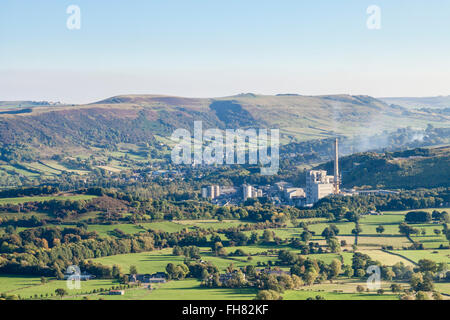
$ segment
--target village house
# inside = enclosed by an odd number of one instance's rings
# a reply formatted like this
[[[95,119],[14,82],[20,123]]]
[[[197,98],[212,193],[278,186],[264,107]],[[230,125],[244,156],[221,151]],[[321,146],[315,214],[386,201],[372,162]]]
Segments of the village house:
[[[109,293],[109,295],[124,295],[125,293],[125,291],[123,290],[110,290]]]
[[[166,274],[163,272],[156,272],[158,273],[150,274],[141,274],[129,275],[128,279],[129,283],[134,283],[139,282],[143,284],[158,283],[165,283],[166,281]]]

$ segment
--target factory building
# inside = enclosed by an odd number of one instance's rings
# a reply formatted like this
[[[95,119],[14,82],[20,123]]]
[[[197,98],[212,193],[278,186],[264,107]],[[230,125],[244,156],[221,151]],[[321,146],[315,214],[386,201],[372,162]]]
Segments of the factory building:
[[[216,185],[211,185],[207,186],[203,186],[201,190],[202,199],[203,198],[207,198],[212,200],[220,196],[220,186]]]
[[[339,154],[338,139],[335,140],[334,169],[334,176],[327,175],[327,172],[324,170],[312,170],[307,173],[306,182],[306,200],[307,204],[313,204],[325,197],[331,194],[340,194],[340,187],[339,160]]]
[[[250,185],[243,184],[245,185],[242,186],[243,196],[243,200],[245,201],[249,198],[255,198],[262,197],[263,195],[263,191],[255,188]]]
[[[329,176],[325,170],[313,170],[308,172],[306,179],[306,195],[308,204],[314,204],[319,200],[329,195],[334,193],[334,176]]]
[[[292,188],[286,188],[284,191],[284,195],[286,200],[291,200],[295,198],[302,198],[307,197],[303,188],[294,188],[290,187]]]

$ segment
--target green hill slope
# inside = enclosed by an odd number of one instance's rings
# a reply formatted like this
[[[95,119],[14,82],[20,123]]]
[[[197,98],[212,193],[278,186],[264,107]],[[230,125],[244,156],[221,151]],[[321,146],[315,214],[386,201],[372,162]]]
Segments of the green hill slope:
[[[388,188],[392,189],[401,188],[416,188],[423,187],[427,188],[440,187],[450,187],[450,146],[435,148],[421,148],[399,152],[374,153],[370,152],[356,154],[344,157],[340,160],[340,164],[343,180],[343,186],[348,187],[369,186],[373,188]],[[332,172],[333,164],[330,162],[318,167]]]
[[[411,112],[399,107],[393,107],[371,97],[342,95],[328,96],[308,96],[288,95],[268,96],[245,94],[237,96],[213,99],[202,99],[149,95],[117,96],[90,105],[70,106],[45,106],[32,107],[30,112],[16,114],[12,113],[0,114],[0,143],[4,146],[18,144],[41,147],[101,146],[105,144],[120,143],[152,142],[155,135],[168,137],[177,128],[192,128],[194,121],[203,121],[204,127],[231,128],[280,128],[283,143],[343,135],[350,136],[376,133],[387,130],[409,126],[424,127],[429,123],[440,126],[444,123],[450,124],[450,116]]]

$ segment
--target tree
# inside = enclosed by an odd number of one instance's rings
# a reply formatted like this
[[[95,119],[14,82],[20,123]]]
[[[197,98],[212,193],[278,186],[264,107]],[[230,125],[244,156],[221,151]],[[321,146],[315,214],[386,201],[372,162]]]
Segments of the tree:
[[[122,274],[122,270],[120,266],[118,265],[113,265],[112,270],[112,277],[119,280],[121,278]]]
[[[382,234],[385,230],[385,228],[381,225],[376,228],[376,232],[379,234]]]
[[[355,223],[355,228],[352,230],[352,234],[356,235],[355,236],[355,243],[353,244],[357,245],[358,243],[358,238],[359,234],[363,231],[362,230],[359,224],[360,223]]]
[[[395,283],[390,286],[390,287],[393,293],[396,293],[401,292],[401,286],[399,284],[395,284]]]
[[[304,242],[308,242],[312,237],[311,231],[310,233],[308,230],[304,230],[301,235],[301,237],[300,235],[302,241]]]
[[[355,234],[353,235],[358,236],[362,231],[362,229],[359,224],[355,224],[355,228],[353,229],[352,230],[352,234]]]
[[[277,291],[273,290],[262,290],[260,291],[259,291],[255,299],[256,300],[280,300],[282,299],[280,295]]]
[[[131,275],[135,275],[138,274],[138,271],[136,266],[135,265],[131,265],[129,269],[129,271]]]
[[[268,229],[264,230],[262,237],[262,241],[265,243],[269,243],[273,241],[274,236],[274,232],[270,230],[266,230]]]
[[[432,221],[432,214],[428,212],[424,211],[410,211],[412,212],[408,212],[405,217],[405,222],[410,223],[428,223]]]
[[[345,218],[350,222],[352,222],[357,223],[360,219],[360,215],[352,211],[348,211],[347,213],[346,211]]]
[[[344,275],[349,278],[350,278],[354,275],[354,271],[352,267],[353,266],[348,265],[344,265],[343,270],[344,268]]]
[[[311,285],[314,284],[314,283],[317,278],[319,274],[317,272],[314,268],[309,268],[305,274],[304,278],[307,285]]]
[[[434,300],[443,300],[443,299],[442,295],[438,292],[433,292],[433,293],[432,295]]]
[[[324,229],[321,235],[325,238],[327,239],[335,237],[339,234],[339,229],[335,226],[337,225],[332,224],[330,225]]]
[[[416,300],[429,300],[429,298],[427,294],[425,292],[419,291],[418,293],[417,291],[415,298],[416,296]]]
[[[65,289],[59,288],[55,290],[55,294],[60,297],[61,300],[66,294],[67,296],[67,291]]]
[[[418,261],[418,265],[421,272],[426,272],[428,271],[433,273],[437,271],[438,266],[437,265],[434,261],[426,259],[422,259]]]
[[[338,240],[339,239],[333,238],[328,238],[327,241],[328,247],[329,245],[330,250],[332,253],[336,253],[340,252],[341,248],[340,249],[340,244]]]
[[[411,288],[415,291],[432,291],[434,287],[434,285],[432,281],[429,276],[425,276],[420,272],[412,274],[410,282]]]
[[[418,230],[410,226],[405,223],[401,223],[399,226],[399,232],[407,237],[410,237],[410,235],[419,233],[418,232]]]
[[[330,265],[330,269],[331,273],[330,275],[332,279],[338,277],[342,270],[342,263],[338,259],[334,259],[331,263]]]

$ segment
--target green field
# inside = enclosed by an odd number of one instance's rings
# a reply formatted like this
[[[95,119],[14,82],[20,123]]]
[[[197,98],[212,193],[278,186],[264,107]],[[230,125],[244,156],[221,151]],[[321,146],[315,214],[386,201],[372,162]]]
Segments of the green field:
[[[214,220],[180,220],[174,222],[176,223],[183,226],[193,226],[198,227],[204,229],[215,229],[213,230],[222,229],[226,229],[239,226],[239,225],[252,224],[251,222],[245,222],[238,220],[226,220],[222,221]]]
[[[397,300],[399,299],[397,295],[387,293],[382,295],[379,295],[375,293],[340,293],[334,292],[312,291],[300,291],[298,290],[294,291],[293,290],[286,292],[283,296],[283,300],[305,300],[309,298],[314,298],[319,295],[327,300]]]
[[[398,233],[398,224],[402,222],[407,211],[400,212],[387,212],[380,216],[365,216],[360,220],[363,232],[360,236],[357,251],[368,255],[373,259],[389,266],[402,262],[406,265],[413,265],[421,259],[428,259],[438,262],[450,263],[450,250],[436,250],[436,245],[440,243],[448,244],[442,235],[436,236],[432,230],[442,228],[442,225],[432,224],[413,225],[420,230],[425,229],[427,234],[413,237],[424,244],[429,240],[432,250],[393,250],[388,252],[381,250],[381,246],[392,246],[396,249],[400,249],[411,245],[408,239]],[[107,290],[119,284],[114,280],[96,280],[81,282],[82,288],[70,291],[66,299],[80,299],[86,295],[90,299],[121,300],[177,300],[186,298],[200,300],[208,299],[245,300],[254,299],[257,289],[227,289],[223,288],[209,289],[201,288],[198,280],[186,279],[181,281],[171,281],[165,284],[154,285],[152,290],[145,288],[127,288],[125,296],[112,296],[91,292],[100,288]],[[340,278],[332,283],[327,281],[297,290],[291,290],[282,294],[284,300],[301,300],[321,296],[328,300],[395,300],[399,297],[389,291],[390,283],[383,282],[384,294],[380,295],[373,292],[356,292],[356,286],[365,284],[353,279]],[[114,230],[118,229],[127,234],[135,234],[149,230],[159,230],[171,233],[193,228],[214,229],[228,228],[240,225],[243,221],[235,220],[218,221],[212,220],[188,220],[184,221],[169,221],[135,224],[124,223],[107,225],[97,224],[88,226],[88,231],[97,231],[101,237],[114,237]],[[213,263],[223,273],[232,263],[235,269],[249,265],[261,266],[277,262],[278,250],[289,250],[300,254],[299,250],[283,245],[272,244],[268,245],[263,244],[224,248],[228,254],[240,249],[247,255],[251,255],[251,260],[246,256],[233,256],[219,257],[214,255],[210,248],[200,248],[202,260]],[[148,252],[124,254],[93,259],[93,261],[109,266],[119,265],[124,273],[128,273],[130,266],[135,265],[140,273],[152,273],[164,271],[168,263],[183,263],[184,256],[174,256],[171,248]],[[51,296],[57,288],[66,288],[66,282],[54,280],[42,285],[38,277],[0,276],[0,293],[19,295],[23,298],[45,297],[59,299]],[[347,242],[341,253],[310,254],[303,257],[316,259],[328,264],[334,259],[343,258],[344,264],[351,265],[352,254],[350,250],[355,238],[351,233],[355,223],[343,221],[336,224],[340,231],[338,238]],[[92,196],[70,196],[32,197],[0,199],[0,203],[18,203],[30,201],[41,201],[53,199],[70,199],[85,200],[93,198]],[[277,237],[284,239],[299,237],[303,229],[296,227],[272,229]],[[326,250],[326,242],[320,234],[330,224],[322,222],[307,227],[316,233],[312,241],[317,242]],[[450,295],[450,285],[446,283],[436,283],[436,290]],[[95,218],[99,212],[83,214],[82,219]],[[383,234],[377,234],[375,229],[379,225],[386,227]],[[263,230],[257,230],[258,235],[262,235]],[[409,287],[405,282],[402,287]],[[252,231],[246,231],[247,236]],[[219,235],[225,240],[225,235]]]
[[[72,195],[68,196],[64,195],[65,196],[41,196],[29,197],[7,198],[0,198],[0,204],[18,204],[30,202],[41,202],[53,200],[68,200],[72,201],[85,200],[90,200],[94,198],[96,198],[96,196],[86,195]]]
[[[55,289],[61,288],[66,289],[69,296],[79,295],[80,294],[90,292],[95,289],[103,288],[108,289],[119,284],[114,280],[106,280],[102,279],[87,281],[81,281],[81,288],[70,290],[67,286],[67,281],[63,280],[53,280],[41,285],[40,278],[8,276],[0,276],[0,292],[12,295],[17,295],[23,298],[34,298],[36,294],[39,297],[47,294],[49,298],[53,294],[55,294]]]
[[[113,236],[113,230],[118,229],[125,233],[130,234],[134,234],[145,231],[146,230],[137,225],[131,224],[110,224],[106,225],[92,224],[93,225],[88,225],[88,231],[96,231],[100,236],[104,237],[108,237]]]
[[[118,296],[100,295],[90,296],[91,299],[96,299],[101,298],[107,300],[251,300],[255,298],[257,292],[255,289],[247,288],[238,289],[220,288],[204,288],[200,287],[200,281],[191,279],[188,279],[180,281],[171,281],[164,284],[159,284],[155,286],[156,290],[141,289],[131,289],[126,291],[124,296]]]
[[[448,249],[446,250],[397,250],[393,251],[393,252],[405,257],[417,263],[419,260],[424,259],[428,259],[437,262],[445,262],[450,265],[450,250]]]
[[[93,261],[101,263],[105,265],[109,265],[111,266],[115,264],[119,265],[125,273],[128,273],[130,266],[133,265],[137,267],[139,273],[152,273],[165,271],[165,269],[168,263],[183,263],[185,257],[181,256],[176,256],[172,255],[172,249],[165,249],[149,252],[137,253],[118,255],[94,259]]]
[[[41,283],[40,278],[29,276],[20,276],[12,275],[6,276],[2,275],[1,277],[0,275],[0,293],[6,293],[33,286],[40,285]]]
[[[403,258],[378,249],[363,249],[361,248],[357,251],[368,255],[374,260],[382,263],[382,265],[391,266],[392,266],[397,263],[401,262],[405,264],[407,266],[414,266],[414,264],[407,260]]]
[[[160,231],[172,233],[181,231],[187,228],[189,229],[190,224],[188,225],[183,225],[173,222],[167,221],[162,222],[144,223],[139,224],[141,225],[146,229],[154,230],[155,231],[159,230]]]

